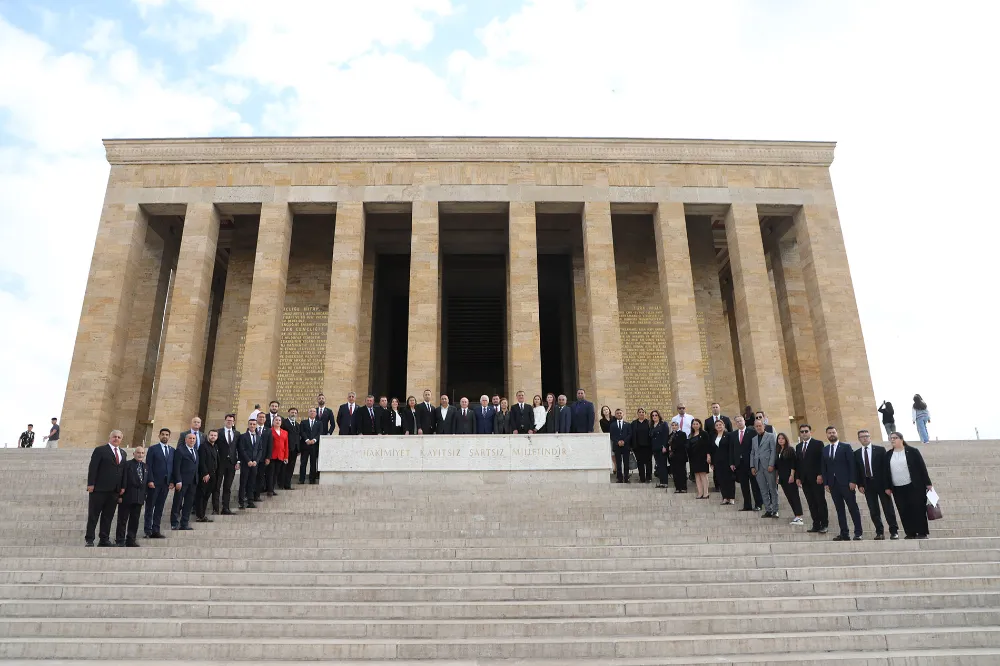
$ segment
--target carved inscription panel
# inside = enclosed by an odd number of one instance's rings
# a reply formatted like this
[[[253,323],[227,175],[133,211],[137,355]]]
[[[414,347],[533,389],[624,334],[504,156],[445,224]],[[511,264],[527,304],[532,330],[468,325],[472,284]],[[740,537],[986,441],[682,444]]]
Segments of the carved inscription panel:
[[[668,418],[672,413],[669,378],[666,355],[666,339],[662,306],[649,304],[621,310],[620,315],[624,381],[630,419],[635,417],[635,409],[641,406],[648,412],[652,409],[659,409],[664,418]]]
[[[284,307],[277,379],[277,399],[282,403],[282,414],[291,406],[298,406],[300,418],[307,418],[307,408],[315,404],[317,394],[322,391],[328,308],[321,306]]]

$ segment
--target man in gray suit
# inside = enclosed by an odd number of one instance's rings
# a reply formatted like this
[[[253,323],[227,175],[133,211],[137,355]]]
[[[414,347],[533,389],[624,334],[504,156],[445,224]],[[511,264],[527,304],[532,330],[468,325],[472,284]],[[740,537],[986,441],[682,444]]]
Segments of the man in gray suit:
[[[758,417],[754,425],[756,433],[752,441],[750,462],[751,474],[755,477],[762,496],[765,513],[760,517],[765,518],[778,518],[778,500],[775,468],[776,436],[773,432],[766,432],[764,423],[762,418]]]

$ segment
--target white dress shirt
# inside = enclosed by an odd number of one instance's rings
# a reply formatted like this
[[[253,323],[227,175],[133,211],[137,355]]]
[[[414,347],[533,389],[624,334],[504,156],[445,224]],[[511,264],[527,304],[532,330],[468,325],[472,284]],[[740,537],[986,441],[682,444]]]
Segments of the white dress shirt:
[[[691,424],[694,417],[686,414],[682,415],[678,414],[671,419],[671,423],[676,423],[679,425],[679,429],[689,436],[691,429]]]
[[[909,471],[904,449],[899,451],[892,451],[890,459],[890,466],[891,478],[893,486],[903,486],[911,483],[911,477]]]

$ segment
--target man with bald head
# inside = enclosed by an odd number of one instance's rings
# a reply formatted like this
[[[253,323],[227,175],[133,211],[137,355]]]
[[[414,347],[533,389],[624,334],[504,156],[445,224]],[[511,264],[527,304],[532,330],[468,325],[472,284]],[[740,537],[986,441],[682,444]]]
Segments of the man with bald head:
[[[197,435],[190,431],[185,438],[184,443],[178,445],[173,456],[173,471],[171,479],[174,491],[171,513],[171,530],[191,530],[190,517],[195,503],[199,464],[199,456],[196,450]]]
[[[98,545],[102,547],[110,547],[114,545],[110,538],[111,523],[114,517],[121,488],[122,470],[126,460],[126,455],[122,445],[123,433],[114,429],[110,434],[107,444],[96,447],[92,454],[88,471],[87,491],[88,495],[88,517],[85,535],[85,542],[88,547],[94,546],[95,529],[100,522],[100,540]]]

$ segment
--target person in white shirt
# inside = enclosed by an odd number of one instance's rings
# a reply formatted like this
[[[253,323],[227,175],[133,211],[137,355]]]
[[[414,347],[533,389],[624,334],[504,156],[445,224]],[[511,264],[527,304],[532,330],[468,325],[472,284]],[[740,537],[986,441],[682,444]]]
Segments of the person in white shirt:
[[[691,424],[693,420],[692,416],[686,414],[686,408],[684,404],[678,404],[677,409],[678,413],[671,419],[671,423],[677,423],[679,431],[685,432],[685,437],[690,436],[691,428]]]
[[[534,432],[542,432],[545,425],[547,415],[545,406],[542,405],[542,399],[540,395],[536,395],[533,397],[532,410],[533,414]]]

